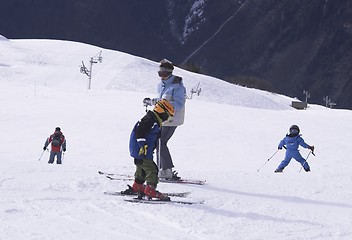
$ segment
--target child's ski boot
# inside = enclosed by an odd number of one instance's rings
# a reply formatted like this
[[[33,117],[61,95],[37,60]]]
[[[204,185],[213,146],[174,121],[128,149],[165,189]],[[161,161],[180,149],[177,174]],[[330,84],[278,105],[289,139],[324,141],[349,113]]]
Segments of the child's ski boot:
[[[132,186],[132,187],[129,185],[127,185],[128,187],[129,188],[123,191],[121,191],[121,194],[130,195],[136,195],[142,193],[144,194],[145,186],[142,184],[140,184],[136,182],[134,182]]]
[[[157,198],[162,201],[170,201],[170,198],[167,196],[166,196],[160,192],[156,190],[156,186],[151,185],[147,185],[144,191],[144,193],[146,197],[147,198],[151,199],[152,198]]]

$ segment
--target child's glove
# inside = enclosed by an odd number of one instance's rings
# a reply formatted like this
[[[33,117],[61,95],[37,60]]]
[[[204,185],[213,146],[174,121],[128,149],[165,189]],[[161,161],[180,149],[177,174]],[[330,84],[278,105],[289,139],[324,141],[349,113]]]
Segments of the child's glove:
[[[308,149],[310,149],[313,153],[314,151],[314,146],[309,146]]]
[[[144,144],[146,145],[142,145],[144,146],[140,147],[139,154],[141,156],[146,156],[147,155],[147,151],[148,145]]]
[[[47,148],[45,145],[43,148],[44,152]]]

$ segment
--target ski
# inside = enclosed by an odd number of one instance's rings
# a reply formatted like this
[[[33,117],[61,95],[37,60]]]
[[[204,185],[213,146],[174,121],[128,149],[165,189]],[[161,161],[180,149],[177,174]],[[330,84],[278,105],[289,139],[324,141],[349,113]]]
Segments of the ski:
[[[110,175],[108,176],[115,175],[111,173],[107,173],[102,171],[98,171],[98,174],[103,175]]]
[[[169,179],[159,178],[159,182],[166,183],[174,183],[187,184],[204,185],[206,182],[206,180],[187,179]]]
[[[123,181],[134,180],[134,176],[125,174],[121,174],[109,173],[101,171],[98,171],[98,174],[102,175],[111,180],[118,180]]]
[[[131,199],[124,199],[124,201],[134,203],[152,204],[183,204],[187,205],[200,204],[204,204],[205,201],[188,201],[174,200],[166,201],[155,199],[148,200],[146,199],[133,198]]]
[[[187,184],[204,185],[206,182],[206,180],[190,179],[171,179],[159,178],[159,182],[164,183],[174,183]],[[101,175],[105,175],[108,179],[113,180],[123,180],[121,181],[130,180],[134,180],[134,176],[131,175],[121,174],[107,173],[100,171],[97,172]]]
[[[171,197],[179,197],[184,198],[190,195],[192,193],[190,192],[171,192],[169,193],[162,193],[165,195]],[[126,194],[127,193],[117,192],[105,192],[103,193],[107,195],[120,196],[138,196],[138,193]]]
[[[105,175],[107,176],[105,177],[111,180],[116,180],[127,181],[134,180],[134,177],[129,176],[125,176],[124,178],[124,176],[120,177],[113,177],[109,175]]]
[[[98,171],[98,174],[108,176],[112,178],[131,178],[135,177],[133,175],[121,174],[113,173],[109,173],[101,171]]]

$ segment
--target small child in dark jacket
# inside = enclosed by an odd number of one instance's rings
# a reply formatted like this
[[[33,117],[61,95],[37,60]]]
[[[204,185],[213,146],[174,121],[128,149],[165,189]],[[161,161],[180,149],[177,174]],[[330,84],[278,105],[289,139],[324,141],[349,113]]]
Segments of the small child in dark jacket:
[[[158,168],[156,164],[153,160],[153,154],[156,147],[156,144],[159,138],[162,125],[162,122],[166,121],[169,117],[174,115],[174,107],[166,100],[164,99],[157,102],[153,110],[149,110],[143,118],[135,124],[130,137],[129,150],[130,148],[130,154],[134,159],[134,164],[136,165],[135,180],[132,187],[122,192],[127,194],[136,193],[144,193],[147,198],[157,198],[166,201],[170,200],[168,197],[156,190],[158,182]],[[146,181],[147,185],[143,186]]]
[[[288,150],[286,150],[285,158],[280,164],[275,171],[276,172],[282,172],[285,167],[289,164],[292,158],[293,158],[300,163],[306,172],[310,172],[310,167],[309,165],[299,152],[298,148],[300,144],[302,147],[310,149],[313,153],[314,149],[314,146],[311,146],[306,143],[299,133],[300,133],[300,128],[296,125],[292,125],[289,130],[289,134],[286,135],[280,142],[278,146],[280,150],[284,147]]]

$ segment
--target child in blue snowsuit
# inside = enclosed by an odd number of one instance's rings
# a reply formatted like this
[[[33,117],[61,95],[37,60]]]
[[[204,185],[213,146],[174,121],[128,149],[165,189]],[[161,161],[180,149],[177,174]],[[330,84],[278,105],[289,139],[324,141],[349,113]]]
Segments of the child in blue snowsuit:
[[[131,133],[129,146],[131,158],[132,156],[136,167],[135,176],[134,174],[135,180],[132,186],[129,186],[127,190],[120,192],[126,194],[141,193],[150,198],[157,198],[166,201],[171,199],[155,189],[158,183],[158,168],[153,159],[153,153],[156,147],[157,140],[159,139],[162,125],[162,122],[166,121],[169,117],[174,115],[175,111],[171,103],[164,99],[162,99],[155,104],[153,111],[148,111],[146,115],[139,121],[135,125]],[[144,184],[146,181],[146,187]]]
[[[306,172],[310,172],[310,167],[309,165],[299,152],[298,148],[300,144],[302,147],[310,149],[313,153],[314,149],[314,146],[311,146],[306,143],[299,133],[300,133],[300,128],[296,125],[292,125],[289,130],[289,134],[286,135],[280,142],[277,149],[281,150],[283,146],[284,147],[288,150],[286,150],[285,158],[280,164],[275,171],[276,172],[282,172],[285,167],[289,164],[292,158],[293,158],[300,163]]]

